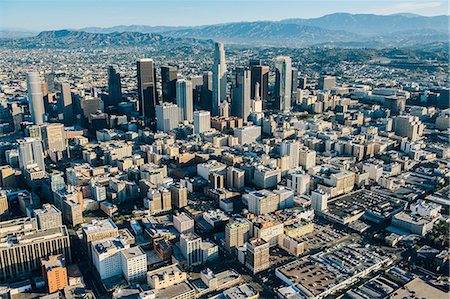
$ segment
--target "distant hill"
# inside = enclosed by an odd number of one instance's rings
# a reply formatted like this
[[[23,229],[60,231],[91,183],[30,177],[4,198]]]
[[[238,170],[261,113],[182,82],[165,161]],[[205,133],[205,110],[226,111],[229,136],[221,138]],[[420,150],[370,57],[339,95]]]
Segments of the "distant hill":
[[[213,41],[203,40],[198,40],[190,38],[176,38],[157,34],[133,32],[116,32],[108,34],[98,33],[90,33],[81,31],[65,30],[59,30],[55,31],[45,31],[40,33],[36,36],[32,37],[16,39],[6,39],[0,40],[0,46],[24,48],[69,48],[92,47],[105,47],[128,46],[162,46],[176,45],[180,46],[188,44],[194,46],[210,46]]]
[[[372,14],[361,14],[335,13],[316,18],[308,19],[288,19],[280,21],[281,23],[311,26],[315,26],[326,29],[338,30],[342,30],[362,35],[372,36],[407,31],[411,31],[428,29],[448,33],[449,29],[449,16],[443,15],[430,17],[411,14],[378,15]]]
[[[154,26],[137,25],[123,26],[116,26],[107,28],[89,27],[78,30],[63,30],[43,32],[34,37],[22,38],[6,41],[0,39],[0,45],[24,47],[55,47],[118,46],[159,45],[163,43],[172,43],[176,46],[183,42],[189,45],[201,45],[210,39],[222,41],[231,44],[254,46],[304,47],[311,46],[352,47],[368,47],[372,48],[395,47],[425,47],[429,44],[444,44],[449,42],[449,16],[438,16],[428,17],[411,14],[403,14],[387,15],[335,13],[317,18],[305,19],[288,19],[280,21],[267,21],[241,22],[190,27]]]

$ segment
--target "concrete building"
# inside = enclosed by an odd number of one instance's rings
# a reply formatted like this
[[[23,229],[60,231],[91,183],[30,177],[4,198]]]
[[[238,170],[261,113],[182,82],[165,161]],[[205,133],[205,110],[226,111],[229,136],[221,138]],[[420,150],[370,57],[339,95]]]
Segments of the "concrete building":
[[[292,62],[290,57],[286,56],[280,56],[275,59],[276,78],[275,87],[275,105],[277,110],[284,112],[289,112],[291,108],[292,79]]]
[[[121,251],[121,258],[122,272],[124,276],[128,283],[141,281],[145,281],[147,272],[147,256],[145,252],[138,246],[132,247]]]
[[[124,240],[119,237],[111,238],[98,241],[92,243],[92,260],[93,264],[102,280],[122,274],[122,264],[121,251],[129,248],[130,246]]]
[[[182,234],[194,233],[194,220],[187,215],[187,214],[183,212],[173,216],[173,223],[176,230]]]
[[[157,105],[156,107],[157,131],[167,132],[177,128],[180,121],[180,110],[178,106],[174,104],[168,103],[164,103],[161,105]]]
[[[176,97],[177,93],[176,86],[177,78],[178,74],[177,73],[178,71],[176,66],[162,66],[161,68],[161,72],[162,94],[162,99],[165,103],[166,102],[176,103]]]
[[[336,87],[336,77],[332,76],[321,76],[318,81],[318,89],[321,90],[330,90],[335,87]]]
[[[239,117],[246,121],[251,111],[251,72],[243,67],[236,67],[235,71],[232,90],[232,96],[231,115]]]
[[[42,171],[45,171],[44,154],[42,144],[40,140],[35,138],[27,137],[26,138],[18,140],[19,148],[19,165],[22,170],[29,169],[37,168]]]
[[[194,134],[201,134],[201,133],[209,131],[211,128],[211,119],[210,112],[208,111],[195,111],[194,114]]]
[[[39,209],[35,209],[33,214],[37,221],[38,227],[38,228],[42,230],[45,229],[58,227],[62,226],[62,212],[53,205],[48,203],[41,206],[43,207]]]
[[[270,257],[269,248],[269,244],[262,239],[254,238],[247,242],[247,248],[245,260],[245,265],[255,274],[262,271],[266,270],[270,267],[270,263],[269,259]]]
[[[89,253],[91,252],[91,246],[92,242],[100,241],[105,239],[117,237],[119,234],[118,228],[114,222],[110,218],[102,220],[93,220],[89,223],[82,225],[82,229],[83,241]]]
[[[414,141],[418,140],[422,136],[425,126],[423,125],[418,117],[405,115],[401,115],[394,118],[394,122],[393,126],[396,135],[404,137],[408,137],[409,140]]]
[[[250,234],[250,226],[249,222],[243,219],[236,219],[225,226],[225,248],[229,251],[236,249],[244,245],[248,241]]]
[[[187,188],[179,183],[177,183],[170,186],[171,200],[172,206],[178,208],[182,208],[188,205],[188,193]]]
[[[311,150],[306,147],[301,147],[299,150],[299,165],[303,167],[306,171],[307,170],[316,165],[316,152],[313,150]]]
[[[252,125],[253,126],[248,126],[237,128],[234,129],[234,136],[238,138],[238,141],[240,145],[242,145],[254,143],[260,140],[261,136],[261,127]]]
[[[42,127],[42,139],[44,146],[45,151],[48,153],[58,152],[62,152],[66,150],[66,144],[65,133],[63,124],[55,123],[47,124]]]
[[[294,169],[298,168],[299,164],[299,160],[300,152],[299,154],[300,147],[301,145],[299,141],[293,140],[286,140],[288,141],[283,141],[280,146],[280,154],[281,156],[285,156],[285,155],[289,156],[289,167],[290,169]]]
[[[38,230],[25,226],[20,226],[6,234],[0,234],[0,263],[2,266],[0,270],[0,276],[5,279],[27,274],[41,267],[41,259],[49,255],[62,254],[69,261],[71,260],[70,243],[68,231],[65,226],[43,230]],[[0,225],[0,230],[4,224],[11,228],[10,224],[2,222]]]
[[[157,97],[156,84],[156,73],[153,60],[152,59],[144,58],[137,61],[137,69],[138,91],[138,106],[140,115],[144,117],[146,124],[150,124],[154,119],[156,115],[155,110],[156,104],[157,106],[159,102]]]
[[[180,237],[180,248],[183,255],[186,258],[188,267],[198,265],[202,263],[202,254],[201,247],[202,239],[196,235],[192,233],[182,234]]]
[[[260,190],[251,192],[246,196],[248,204],[248,208],[249,212],[258,215],[266,214],[274,212],[278,209],[279,201],[279,196],[276,194],[268,190]]]

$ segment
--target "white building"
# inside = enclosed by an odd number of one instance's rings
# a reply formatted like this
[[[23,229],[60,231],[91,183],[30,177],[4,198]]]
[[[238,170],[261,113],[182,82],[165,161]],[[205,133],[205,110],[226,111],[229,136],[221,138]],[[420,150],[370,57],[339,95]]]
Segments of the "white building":
[[[298,195],[309,194],[310,190],[310,176],[307,174],[303,172],[299,172],[293,171],[294,172],[289,172],[287,176],[287,187],[293,190],[294,190],[295,194]]]
[[[179,122],[180,118],[179,119],[180,114],[178,106],[174,104],[165,102],[161,105],[156,105],[157,130],[160,131],[167,132],[174,129],[178,127]]]
[[[183,255],[186,258],[188,267],[201,264],[202,262],[202,252],[201,247],[202,241],[200,237],[191,233],[186,234],[182,234],[180,237],[180,248]]]
[[[121,251],[122,251],[130,247],[125,241],[119,237],[111,238],[95,242],[92,243],[92,260],[95,267],[101,279],[105,279],[122,274],[122,264]]]
[[[128,282],[140,281],[145,280],[147,271],[147,256],[143,250],[138,246],[130,248],[121,251],[121,255],[122,273],[125,278]]]
[[[173,216],[173,221],[175,229],[182,234],[193,233],[194,233],[194,220],[187,215],[187,214],[183,212]]]
[[[261,127],[257,126],[244,126],[246,127],[236,128],[234,130],[234,136],[238,138],[238,141],[241,145],[254,143],[258,141],[261,137]]]
[[[209,111],[195,111],[194,114],[194,134],[200,134],[204,132],[209,131],[211,128],[211,116]]]

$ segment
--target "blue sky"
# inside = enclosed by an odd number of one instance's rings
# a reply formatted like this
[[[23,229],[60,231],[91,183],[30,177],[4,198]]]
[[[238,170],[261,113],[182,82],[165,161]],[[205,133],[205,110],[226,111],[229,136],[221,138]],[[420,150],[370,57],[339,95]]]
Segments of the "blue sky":
[[[423,15],[437,15],[448,14],[448,1],[425,0],[419,1],[358,0],[354,1],[338,0],[317,0],[313,1],[305,0],[243,0],[239,1],[227,0],[84,0],[0,0],[0,27],[19,28],[36,31],[43,30],[69,28],[80,28],[93,26],[106,27],[117,25],[171,25],[184,26],[211,24],[240,21],[271,20],[278,20],[288,18],[310,18],[336,12],[389,14],[400,13],[415,13]]]

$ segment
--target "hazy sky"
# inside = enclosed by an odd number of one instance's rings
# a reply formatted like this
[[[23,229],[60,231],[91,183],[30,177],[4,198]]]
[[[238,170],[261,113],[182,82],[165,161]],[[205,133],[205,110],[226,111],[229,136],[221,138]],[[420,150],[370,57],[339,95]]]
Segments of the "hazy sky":
[[[80,28],[92,26],[107,27],[117,25],[200,25],[239,21],[270,20],[278,20],[286,18],[309,18],[337,12],[389,14],[400,13],[415,13],[423,15],[437,15],[448,14],[448,2],[428,0],[416,1],[360,0],[353,1],[339,0],[288,0],[243,0],[239,1],[225,0],[82,0],[0,0],[0,27],[21,28],[35,31],[52,29],[73,28]]]

